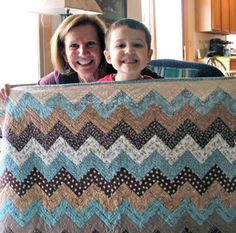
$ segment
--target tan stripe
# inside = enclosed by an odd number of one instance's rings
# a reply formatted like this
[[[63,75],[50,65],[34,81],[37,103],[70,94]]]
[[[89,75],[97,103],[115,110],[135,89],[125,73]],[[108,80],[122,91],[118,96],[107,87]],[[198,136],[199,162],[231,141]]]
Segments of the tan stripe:
[[[222,88],[226,92],[234,98],[236,97],[236,79],[226,79],[226,78],[222,80],[206,80],[200,80],[188,81],[184,80],[170,81],[166,80],[162,81],[158,80],[154,80],[143,83],[139,83],[131,82],[129,84],[125,83],[109,83],[107,84],[103,83],[89,84],[65,86],[60,85],[44,86],[28,86],[18,87],[12,88],[10,98],[13,102],[17,102],[24,92],[29,92],[32,94],[42,102],[44,102],[59,92],[62,94],[72,102],[77,102],[87,94],[92,93],[98,97],[101,101],[106,102],[110,101],[117,93],[121,91],[125,93],[129,96],[136,101],[140,101],[149,92],[154,90],[158,92],[165,98],[169,101],[173,100],[182,91],[187,89],[194,95],[204,101],[214,90],[218,88]]]
[[[60,203],[63,199],[67,199],[74,207],[78,212],[85,208],[88,205],[92,198],[95,198],[107,211],[112,212],[119,205],[122,200],[126,199],[137,211],[141,212],[155,200],[160,200],[167,208],[172,210],[178,207],[179,203],[185,198],[189,198],[199,209],[205,208],[214,197],[218,197],[227,208],[232,208],[236,203],[236,193],[227,193],[216,180],[207,191],[202,196],[187,182],[172,196],[165,192],[161,187],[156,184],[151,187],[142,197],[138,196],[124,184],[109,198],[94,184],[93,184],[85,191],[81,197],[77,197],[64,183],[50,198],[36,185],[31,188],[23,197],[19,197],[10,186],[6,186],[0,193],[0,205],[3,205],[7,199],[11,200],[16,207],[22,212],[24,211],[33,200],[38,199],[49,212],[53,211]]]

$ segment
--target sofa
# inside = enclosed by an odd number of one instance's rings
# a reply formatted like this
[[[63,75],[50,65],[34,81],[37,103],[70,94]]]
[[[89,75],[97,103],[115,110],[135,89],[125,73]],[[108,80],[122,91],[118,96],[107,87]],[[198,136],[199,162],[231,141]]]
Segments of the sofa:
[[[181,78],[192,77],[198,78],[196,77],[223,77],[224,75],[220,70],[213,66],[206,64],[198,62],[189,61],[185,61],[172,59],[158,59],[154,60],[149,61],[149,68],[153,71],[157,73],[159,75],[164,77],[165,78],[173,78],[177,77]]]

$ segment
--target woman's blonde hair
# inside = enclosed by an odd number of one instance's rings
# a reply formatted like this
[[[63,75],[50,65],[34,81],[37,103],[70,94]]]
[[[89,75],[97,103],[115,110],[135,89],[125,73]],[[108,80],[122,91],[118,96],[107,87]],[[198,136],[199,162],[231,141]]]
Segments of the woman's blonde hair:
[[[101,66],[105,63],[105,59],[103,53],[103,52],[105,48],[105,42],[104,42],[106,27],[104,22],[98,17],[94,15],[89,15],[84,14],[80,15],[72,15],[66,18],[59,26],[55,32],[51,39],[51,60],[53,65],[56,70],[63,74],[67,73],[66,72],[66,67],[69,67],[68,66],[64,58],[65,48],[65,38],[68,33],[72,28],[83,25],[93,25],[96,30],[98,36],[101,49]]]

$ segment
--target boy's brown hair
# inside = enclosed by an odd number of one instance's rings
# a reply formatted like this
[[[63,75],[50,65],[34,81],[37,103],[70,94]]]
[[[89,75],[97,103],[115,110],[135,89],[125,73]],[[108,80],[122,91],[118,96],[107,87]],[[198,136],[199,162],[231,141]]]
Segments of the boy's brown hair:
[[[110,39],[112,31],[122,26],[126,26],[132,29],[140,30],[144,32],[145,33],[146,41],[148,49],[148,52],[151,48],[151,35],[147,27],[142,23],[136,20],[127,18],[123,18],[121,19],[120,19],[111,24],[111,25],[108,29],[105,35],[105,39],[106,49],[109,49],[110,41]]]

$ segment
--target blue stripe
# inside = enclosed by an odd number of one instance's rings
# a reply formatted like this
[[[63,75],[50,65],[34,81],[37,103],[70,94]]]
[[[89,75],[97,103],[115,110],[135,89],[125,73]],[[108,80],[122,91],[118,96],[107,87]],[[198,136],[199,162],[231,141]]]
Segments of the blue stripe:
[[[90,93],[86,95],[77,103],[73,104],[62,95],[63,94],[57,93],[46,101],[45,104],[41,104],[34,96],[29,93],[25,93],[18,102],[16,106],[9,100],[6,106],[6,110],[15,120],[19,121],[26,110],[26,108],[32,108],[42,119],[46,119],[53,111],[55,107],[59,107],[69,115],[73,119],[79,116],[84,111],[87,106],[93,107],[102,117],[106,118],[110,116],[115,110],[121,106],[125,106],[135,117],[141,117],[150,106],[154,105],[160,108],[168,115],[172,116],[182,108],[187,103],[202,115],[204,115],[219,102],[223,103],[230,113],[236,116],[236,101],[222,89],[218,88],[211,93],[205,101],[201,101],[198,97],[194,96],[190,91],[184,90],[170,103],[156,91],[150,91],[143,99],[138,102],[136,102],[122,91],[119,92],[109,103],[105,104],[98,99],[97,97]]]
[[[199,210],[190,200],[186,199],[182,200],[182,201],[175,210],[171,211],[166,208],[161,202],[156,200],[142,212],[137,211],[125,200],[111,213],[102,208],[102,207],[96,200],[92,200],[85,209],[84,209],[79,213],[65,200],[56,208],[52,212],[48,212],[38,200],[33,201],[23,214],[8,200],[0,208],[0,220],[3,220],[6,215],[10,214],[20,226],[24,227],[30,219],[36,215],[39,215],[46,223],[49,227],[53,227],[64,215],[68,215],[74,223],[78,225],[81,229],[91,217],[95,215],[99,217],[110,229],[118,223],[122,214],[126,215],[137,225],[142,229],[149,220],[156,215],[159,215],[168,225],[172,227],[177,224],[184,215],[189,214],[199,225],[206,221],[215,211],[227,224],[236,219],[236,207],[229,209],[225,208],[221,202],[215,197],[208,205],[205,209]]]

